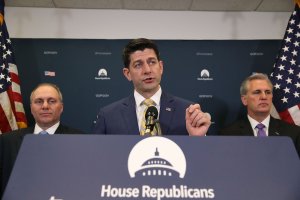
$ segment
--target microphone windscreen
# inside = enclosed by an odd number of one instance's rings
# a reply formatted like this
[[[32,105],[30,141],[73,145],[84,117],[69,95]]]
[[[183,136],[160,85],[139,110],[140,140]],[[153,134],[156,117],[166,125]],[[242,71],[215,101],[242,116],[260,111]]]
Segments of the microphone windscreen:
[[[146,120],[149,116],[151,116],[155,119],[157,119],[158,115],[158,111],[156,107],[154,106],[149,106],[146,111],[145,116]]]

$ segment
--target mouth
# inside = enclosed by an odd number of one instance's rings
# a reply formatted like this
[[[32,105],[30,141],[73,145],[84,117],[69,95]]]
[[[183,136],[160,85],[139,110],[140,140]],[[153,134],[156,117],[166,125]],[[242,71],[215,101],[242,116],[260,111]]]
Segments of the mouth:
[[[153,81],[155,79],[151,77],[150,77],[148,78],[143,79],[143,82],[149,83]]]

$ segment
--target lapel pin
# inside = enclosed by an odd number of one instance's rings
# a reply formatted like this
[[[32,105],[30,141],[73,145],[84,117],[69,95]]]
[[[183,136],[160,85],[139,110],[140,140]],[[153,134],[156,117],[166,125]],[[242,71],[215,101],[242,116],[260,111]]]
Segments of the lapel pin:
[[[172,109],[168,107],[167,106],[166,111],[170,111],[168,112],[172,111]]]

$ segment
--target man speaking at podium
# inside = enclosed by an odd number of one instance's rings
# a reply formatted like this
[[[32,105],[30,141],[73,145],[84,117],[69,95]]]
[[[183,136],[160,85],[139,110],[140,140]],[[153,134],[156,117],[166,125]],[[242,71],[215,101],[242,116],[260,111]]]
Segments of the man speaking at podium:
[[[130,96],[113,103],[101,109],[97,116],[93,133],[98,134],[107,134],[162,135],[184,135],[205,136],[211,123],[209,114],[202,112],[199,104],[192,104],[192,102],[174,96],[163,91],[160,85],[161,79],[163,72],[163,63],[160,59],[159,51],[155,43],[148,39],[140,38],[131,40],[126,46],[123,51],[123,64],[124,62],[123,74],[128,80],[133,82],[134,92]]]

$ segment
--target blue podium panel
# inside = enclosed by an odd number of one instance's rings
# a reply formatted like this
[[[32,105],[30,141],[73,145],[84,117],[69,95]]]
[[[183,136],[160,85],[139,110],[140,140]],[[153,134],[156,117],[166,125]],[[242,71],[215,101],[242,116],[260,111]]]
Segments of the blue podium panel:
[[[284,137],[269,137],[265,138],[245,137],[224,137],[220,136],[198,137],[177,136],[163,137],[119,136],[91,135],[63,135],[45,136],[29,135],[25,137],[4,195],[2,200],[77,200],[120,199],[124,200],[163,199],[204,199],[227,200],[300,200],[300,162],[291,140]]]

